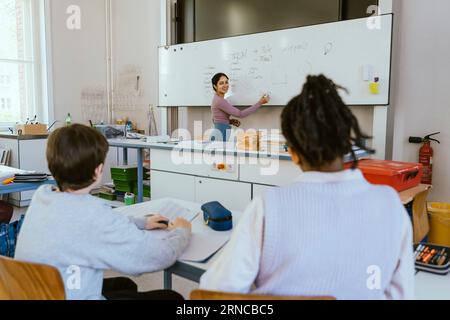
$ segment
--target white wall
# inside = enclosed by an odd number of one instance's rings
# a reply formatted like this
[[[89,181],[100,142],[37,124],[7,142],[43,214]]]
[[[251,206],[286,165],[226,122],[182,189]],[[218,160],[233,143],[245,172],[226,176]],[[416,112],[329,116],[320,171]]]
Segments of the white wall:
[[[281,129],[281,114],[284,108],[280,107],[264,107],[254,114],[244,119],[240,120],[242,124],[241,128],[245,130],[250,129]],[[211,118],[211,111],[209,107],[195,107],[191,108],[181,108],[180,115],[180,128],[187,129],[192,133],[194,129],[194,121],[202,121],[204,130],[211,128],[213,126]],[[374,118],[373,107],[367,106],[355,106],[351,108],[358,120],[363,131],[370,136],[373,134],[373,120]]]
[[[73,122],[85,122],[86,118],[85,112],[87,108],[82,108],[82,92],[86,89],[97,88],[107,90],[107,57],[106,42],[107,38],[105,0],[50,0],[51,16],[53,84],[55,119],[63,122],[66,116],[70,111]],[[158,67],[157,48],[160,42],[160,18],[161,14],[160,1],[152,0],[112,0],[113,66],[113,77],[129,65],[137,66],[141,69],[140,80],[142,88],[142,95],[137,99],[135,108],[131,111],[118,111],[115,115],[119,118],[128,117],[134,122],[138,124],[139,129],[147,130],[147,111],[150,104],[157,106],[158,98]],[[70,5],[78,5],[81,9],[81,30],[69,30],[66,26],[66,21],[69,16],[66,11]],[[104,102],[107,108],[105,95]]]
[[[106,48],[105,25],[105,0],[51,0],[50,4],[51,12],[51,34],[52,42],[53,94],[55,119],[62,121],[70,111],[73,122],[81,122],[83,118],[81,107],[81,93],[83,88],[100,86],[106,89]],[[65,12],[70,5],[78,5],[81,9],[81,30],[70,30],[65,26],[69,15]]]
[[[449,80],[450,62],[448,52],[450,52],[450,25],[448,15],[450,11],[450,0],[395,0],[394,7],[396,29],[394,43],[394,83],[392,88],[394,113],[393,124],[393,159],[414,162],[418,161],[419,145],[412,145],[408,143],[408,136],[424,136],[431,133],[441,131],[439,138],[441,145],[433,145],[435,152],[433,180],[434,189],[430,198],[435,201],[443,201],[450,202],[450,88]]]
[[[115,74],[124,70],[129,66],[135,66],[141,69],[140,80],[142,87],[142,91],[141,96],[136,99],[137,103],[135,112],[128,112],[125,110],[120,110],[115,113],[117,117],[129,116],[134,123],[138,123],[140,129],[148,129],[147,116],[147,111],[150,104],[154,106],[158,106],[158,48],[160,41],[160,31],[161,27],[160,22],[161,17],[160,10],[161,1],[151,0],[113,0],[113,62]]]

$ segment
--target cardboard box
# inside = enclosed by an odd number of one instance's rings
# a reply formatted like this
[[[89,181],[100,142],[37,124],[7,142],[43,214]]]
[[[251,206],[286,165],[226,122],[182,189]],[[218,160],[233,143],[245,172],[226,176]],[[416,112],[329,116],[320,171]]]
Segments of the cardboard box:
[[[16,127],[16,131],[18,135],[48,135],[47,126],[48,125],[42,124],[29,124],[27,125],[17,125]]]

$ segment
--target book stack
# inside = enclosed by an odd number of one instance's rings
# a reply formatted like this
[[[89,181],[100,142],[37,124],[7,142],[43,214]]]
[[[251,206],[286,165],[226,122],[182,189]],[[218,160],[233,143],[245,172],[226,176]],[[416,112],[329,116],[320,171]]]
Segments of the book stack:
[[[137,184],[137,166],[119,166],[111,168],[111,174],[116,191],[126,193],[128,192],[132,194],[134,185]]]
[[[14,181],[14,183],[38,183],[43,182],[48,180],[48,175],[45,173],[27,173],[25,174],[15,174]]]
[[[7,166],[9,165],[11,153],[10,150],[2,149],[0,147],[0,165]]]
[[[137,166],[118,166],[111,168],[111,175],[113,180],[114,186],[115,191],[118,197],[122,196],[126,193],[132,193],[137,194],[138,188],[137,170]],[[150,183],[147,181],[143,183],[144,197],[150,197]],[[149,176],[149,169],[144,166],[144,178]]]

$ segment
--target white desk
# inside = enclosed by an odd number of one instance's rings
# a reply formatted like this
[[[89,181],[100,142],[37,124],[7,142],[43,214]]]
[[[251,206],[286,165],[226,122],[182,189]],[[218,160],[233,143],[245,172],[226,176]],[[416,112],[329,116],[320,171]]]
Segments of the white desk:
[[[450,300],[450,274],[443,276],[436,275],[429,273],[420,271],[416,276],[416,300]]]
[[[171,289],[172,285],[172,275],[174,274],[195,282],[199,282],[200,278],[205,271],[210,267],[214,260],[218,258],[217,253],[206,263],[201,263],[187,262],[179,260],[171,267],[165,270],[164,271],[164,288]],[[170,200],[182,206],[197,212],[201,212],[201,204],[170,198],[166,198],[148,202],[147,201],[148,208],[148,212],[154,212],[154,208],[162,201]],[[203,215],[199,214],[192,222],[192,233],[212,232],[210,228],[206,226],[203,220]],[[242,212],[232,211],[233,217],[233,225],[236,226],[242,214]],[[231,231],[224,233],[231,236]],[[145,204],[136,204],[135,206],[141,206]],[[127,211],[133,207],[133,206],[127,208]],[[120,208],[115,210],[121,210]]]
[[[416,300],[450,300],[450,274],[446,276],[441,276],[423,272],[418,272],[415,279],[416,283]],[[219,256],[220,251],[205,263],[197,263],[181,261],[177,261],[173,266],[165,270],[164,271],[164,289],[172,289],[172,275],[176,275],[195,282],[199,282],[200,278]],[[204,224],[202,215],[198,215],[192,223],[193,232],[201,232],[201,230],[208,230],[208,227]],[[194,208],[197,210],[200,208],[201,204],[179,200],[169,199],[189,208]],[[241,212],[233,212],[233,222],[235,226],[238,222],[241,216]],[[149,210],[151,210],[152,202],[148,202]]]

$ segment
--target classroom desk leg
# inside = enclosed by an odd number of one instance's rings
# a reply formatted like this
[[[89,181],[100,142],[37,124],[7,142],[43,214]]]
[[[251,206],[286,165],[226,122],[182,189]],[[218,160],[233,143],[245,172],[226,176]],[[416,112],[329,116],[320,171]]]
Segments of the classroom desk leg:
[[[138,169],[138,203],[142,203],[143,201],[143,154],[142,149],[137,149],[137,153]]]
[[[127,148],[123,148],[123,163],[124,165],[128,165],[128,150]]]
[[[172,290],[172,273],[167,271],[164,271],[164,289],[167,290]]]

